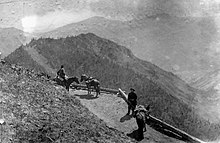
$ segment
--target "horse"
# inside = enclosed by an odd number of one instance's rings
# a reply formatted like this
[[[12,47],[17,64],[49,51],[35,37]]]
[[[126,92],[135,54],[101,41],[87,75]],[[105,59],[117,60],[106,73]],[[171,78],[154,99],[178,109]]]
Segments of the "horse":
[[[149,105],[146,107],[142,105],[138,105],[135,110],[134,112],[134,116],[136,119],[136,120],[138,127],[138,136],[140,137],[138,137],[141,141],[144,137],[143,131],[144,133],[146,130],[146,121],[149,117],[150,111],[149,112],[150,108],[150,105]]]
[[[54,81],[55,81],[60,85],[65,86],[66,90],[69,91],[70,85],[74,82],[78,83],[77,84],[81,83],[79,82],[79,78],[75,76],[76,77],[71,77],[66,79],[66,83],[65,81],[58,78],[55,78]]]
[[[88,77],[88,76],[84,74],[82,75],[81,76],[80,82],[86,81],[85,82],[85,83],[87,87],[89,96],[91,93],[91,87],[93,86],[96,92],[96,96],[97,98],[100,93],[100,82],[96,79],[92,77]]]

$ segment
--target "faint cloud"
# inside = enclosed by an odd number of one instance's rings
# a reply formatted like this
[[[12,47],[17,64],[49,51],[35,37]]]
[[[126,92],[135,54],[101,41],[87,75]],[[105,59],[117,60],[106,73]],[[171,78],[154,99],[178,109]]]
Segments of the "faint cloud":
[[[49,31],[62,26],[72,23],[76,23],[89,18],[90,18],[97,15],[96,14],[90,10],[86,9],[88,10],[76,11],[57,11],[46,13],[45,15],[41,16],[37,15],[29,16],[22,18],[22,23],[23,31],[31,33],[34,32],[44,32]]]
[[[26,32],[30,33],[34,32],[35,29],[37,24],[37,16],[35,15],[31,16],[28,16],[21,19],[22,27],[23,27],[23,31]]]

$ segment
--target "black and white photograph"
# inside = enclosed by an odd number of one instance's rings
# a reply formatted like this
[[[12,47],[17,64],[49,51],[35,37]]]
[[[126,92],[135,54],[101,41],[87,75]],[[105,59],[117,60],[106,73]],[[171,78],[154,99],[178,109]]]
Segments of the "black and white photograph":
[[[220,143],[220,0],[0,0],[0,143]]]

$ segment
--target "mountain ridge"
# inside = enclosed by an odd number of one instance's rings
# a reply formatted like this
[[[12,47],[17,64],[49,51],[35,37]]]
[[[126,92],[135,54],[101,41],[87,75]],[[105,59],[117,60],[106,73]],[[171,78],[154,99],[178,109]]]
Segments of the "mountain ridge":
[[[141,104],[149,104],[153,105],[153,110],[152,114],[158,118],[163,120],[170,124],[183,130],[201,139],[212,139],[219,135],[216,130],[219,126],[216,124],[206,123],[207,121],[197,115],[196,112],[197,108],[195,106],[197,102],[196,96],[197,92],[172,73],[167,72],[154,65],[134,57],[130,50],[106,39],[101,38],[91,33],[89,34],[81,34],[77,36],[57,39],[47,38],[41,38],[37,40],[32,40],[27,46],[34,48],[40,54],[47,59],[48,63],[52,69],[58,69],[61,64],[64,64],[68,76],[79,76],[83,73],[93,76],[99,79],[101,83],[101,86],[112,88],[118,88],[127,89],[130,87],[137,89],[137,94],[139,95],[138,102]],[[34,67],[32,63],[26,63],[27,59],[33,60],[30,55],[23,56],[18,59],[19,55],[23,52],[26,46],[21,46],[21,47],[4,59],[9,62],[22,64],[25,66]],[[204,128],[202,129],[197,127],[199,123]],[[208,129],[211,125],[217,128],[214,128]]]
[[[108,47],[107,50],[101,48],[96,47],[95,44],[92,47],[88,46],[90,51],[88,51],[94,53],[94,55],[99,55],[109,59],[125,67],[129,66],[130,67],[135,71],[142,74],[145,73],[144,75],[148,77],[153,81],[157,82],[158,79],[161,83],[164,83],[160,85],[170,91],[174,91],[172,87],[168,88],[169,87],[164,87],[164,85],[172,83],[172,85],[176,85],[180,84],[181,85],[180,90],[189,88],[188,93],[186,94],[191,94],[187,96],[189,97],[192,96],[194,88],[191,88],[185,84],[183,80],[182,80],[178,77],[170,72],[165,72],[158,67],[159,66],[154,65],[149,62],[141,60],[135,57],[134,56],[132,52],[126,48],[122,46],[119,46],[120,48],[114,43],[114,45],[111,41],[101,38],[101,42],[105,44],[109,42],[110,42],[112,47]],[[92,33],[88,33],[86,34],[81,34],[75,37],[74,38],[79,41],[84,43],[84,44],[88,43],[88,45],[92,45],[90,44],[95,41],[96,43],[100,42],[100,38],[94,34]],[[189,103],[192,101],[192,98],[188,99],[187,100],[187,97],[182,101]],[[159,76],[166,79],[167,80],[162,81],[159,77]],[[168,80],[170,79],[166,77],[171,77],[175,78],[173,80]],[[177,94],[181,94],[180,95],[179,97],[183,96],[184,98],[184,95],[179,92]],[[34,42],[29,46],[37,46],[33,44]],[[105,53],[109,53],[106,56]],[[174,92],[172,95],[175,94]],[[98,52],[102,51],[101,52],[101,53]]]
[[[129,21],[124,22],[115,20],[111,20],[99,17],[91,18],[78,23],[69,24],[65,26],[50,32],[38,35],[38,37],[49,37],[53,38],[60,37],[73,36],[77,35],[81,33],[86,33],[91,32],[103,38],[109,39],[132,50],[133,53],[140,58],[145,60],[150,61],[155,64],[166,70],[175,72],[193,70],[197,71],[203,69],[211,68],[210,65],[216,66],[215,62],[210,60],[209,56],[203,53],[208,51],[208,43],[211,43],[212,40],[216,38],[215,25],[213,21],[212,17],[201,17],[196,18],[192,17],[185,17],[183,18],[171,16],[164,14],[160,14],[150,17],[146,17],[142,19],[136,19]]]

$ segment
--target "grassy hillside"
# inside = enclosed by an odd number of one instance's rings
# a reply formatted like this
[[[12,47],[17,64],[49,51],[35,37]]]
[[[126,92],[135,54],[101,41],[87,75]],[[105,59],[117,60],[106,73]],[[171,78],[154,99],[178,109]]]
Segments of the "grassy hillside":
[[[104,122],[99,119],[86,108],[79,103],[81,102],[73,96],[71,96],[62,88],[58,86],[56,87],[52,82],[48,81],[43,77],[40,77],[30,70],[25,69],[21,67],[20,72],[14,69],[9,65],[4,65],[0,64],[0,78],[1,88],[0,92],[1,100],[1,110],[0,119],[3,119],[7,123],[3,125],[3,130],[1,140],[3,142],[10,142],[14,143],[23,142],[45,143],[54,142],[89,142],[87,143],[96,142],[104,143],[108,142],[123,143],[132,142],[130,139],[120,132],[116,130],[108,128]]]
[[[44,57],[47,59],[49,65],[54,69],[58,69],[62,63],[64,65],[68,76],[79,76],[84,73],[99,79],[102,87],[117,88],[121,88],[128,91],[129,87],[133,87],[137,90],[139,104],[150,104],[153,106],[152,115],[168,123],[183,130],[192,135],[205,140],[217,138],[220,134],[220,128],[218,124],[212,124],[202,117],[198,116],[196,108],[197,99],[196,97],[198,93],[183,81],[173,74],[165,71],[150,63],[139,59],[134,56],[131,51],[108,40],[100,38],[93,34],[89,33],[90,34],[84,34],[74,37],[61,38],[61,39],[41,38],[37,40],[32,40],[27,46],[34,48]],[[22,63],[22,60],[14,58],[15,55],[19,55],[19,52],[25,49],[25,46],[21,47],[15,52],[7,57],[6,60],[12,63]]]

